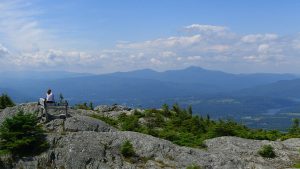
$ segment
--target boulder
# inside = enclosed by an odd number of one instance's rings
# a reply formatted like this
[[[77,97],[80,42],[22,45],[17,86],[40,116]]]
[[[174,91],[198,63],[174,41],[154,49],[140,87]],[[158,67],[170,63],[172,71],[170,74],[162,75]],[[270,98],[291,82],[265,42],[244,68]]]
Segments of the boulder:
[[[64,130],[67,131],[75,132],[80,131],[88,131],[105,132],[111,132],[116,131],[118,130],[113,127],[100,120],[85,116],[72,116],[74,117],[67,118],[64,123]]]
[[[20,104],[16,106],[12,107],[8,107],[3,110],[2,111],[0,114],[0,125],[4,120],[6,118],[11,117],[18,113],[19,111],[23,111],[25,113],[37,113],[37,115],[40,111],[41,113],[40,108],[37,103],[33,102],[34,103],[30,103]]]
[[[128,111],[132,110],[131,108],[121,105],[114,104],[110,106],[106,105],[100,105],[95,107],[94,110],[96,111],[103,112],[118,111]]]

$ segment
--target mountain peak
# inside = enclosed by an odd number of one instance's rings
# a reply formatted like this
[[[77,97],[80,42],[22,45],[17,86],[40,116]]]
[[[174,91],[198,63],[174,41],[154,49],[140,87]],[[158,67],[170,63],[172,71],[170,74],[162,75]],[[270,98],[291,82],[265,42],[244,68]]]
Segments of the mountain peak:
[[[194,70],[201,71],[199,70],[203,71],[206,70],[202,68],[197,66],[190,66],[182,70]]]

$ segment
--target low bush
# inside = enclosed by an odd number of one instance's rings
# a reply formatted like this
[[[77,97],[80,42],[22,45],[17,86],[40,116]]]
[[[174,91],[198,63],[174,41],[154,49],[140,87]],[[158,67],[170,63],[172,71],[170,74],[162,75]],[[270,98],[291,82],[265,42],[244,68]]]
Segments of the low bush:
[[[94,115],[89,116],[97,119],[98,119],[105,122],[106,123],[112,126],[117,127],[118,127],[118,120],[113,119],[102,115],[92,114]]]
[[[73,107],[76,109],[91,110],[93,110],[94,109],[93,104],[94,103],[90,102],[89,105],[85,102],[81,104],[77,104]]]
[[[132,116],[128,116],[125,114],[121,114],[118,119],[120,123],[121,129],[125,131],[138,131],[138,130],[140,126],[139,125],[139,121],[138,123],[139,118],[133,115]]]
[[[276,156],[275,151],[274,153],[274,148],[270,145],[264,145],[258,152],[259,155],[266,158],[275,158]]]
[[[135,155],[135,152],[133,146],[129,140],[126,140],[121,146],[121,153],[124,157],[129,158],[127,157],[131,157]]]
[[[300,168],[300,163],[297,163],[293,165],[292,168]]]

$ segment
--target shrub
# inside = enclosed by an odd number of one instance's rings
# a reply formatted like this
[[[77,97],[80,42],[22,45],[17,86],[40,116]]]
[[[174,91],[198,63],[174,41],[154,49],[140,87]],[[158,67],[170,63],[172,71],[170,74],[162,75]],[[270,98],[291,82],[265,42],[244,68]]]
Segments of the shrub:
[[[121,129],[125,131],[138,131],[139,128],[138,117],[134,116],[127,116],[126,114],[122,114],[118,117],[118,121],[120,121],[121,125]]]
[[[297,163],[293,165],[292,168],[300,168],[300,163]]]
[[[162,106],[162,110],[165,116],[167,117],[171,115],[171,113],[169,109],[169,106],[167,104],[163,104]]]
[[[103,121],[108,124],[115,127],[118,127],[118,120],[116,120],[112,118],[107,117],[102,115],[101,115],[94,114],[90,116],[96,119],[100,119],[99,120]]]
[[[11,107],[15,105],[11,98],[6,94],[2,94],[0,97],[0,109],[3,109],[7,107]]]
[[[174,112],[179,113],[181,112],[181,109],[178,103],[175,103],[172,108]]]
[[[258,152],[258,154],[262,156],[262,157],[269,158],[275,158],[276,156],[275,151],[274,153],[274,148],[270,145],[264,145]]]
[[[124,157],[129,158],[127,157],[131,157],[135,155],[135,152],[133,146],[129,140],[126,140],[121,146],[121,153]]]
[[[145,114],[136,109],[135,108],[133,115],[138,117],[139,118],[146,116],[145,115]]]
[[[299,134],[300,132],[299,123],[300,123],[298,118],[295,118],[291,121],[293,122],[291,128],[288,129],[288,133],[291,134]]]
[[[15,156],[25,156],[39,153],[43,151],[48,148],[48,144],[45,139],[44,131],[42,129],[38,124],[38,120],[36,116],[32,114],[24,114],[23,112],[19,112],[11,118],[6,118],[2,124],[0,128],[0,140],[1,138],[0,147],[1,152],[8,152]]]
[[[73,107],[76,109],[91,110],[93,110],[94,109],[92,101],[91,103],[90,101],[88,106],[87,102],[85,102],[81,104],[77,104]]]

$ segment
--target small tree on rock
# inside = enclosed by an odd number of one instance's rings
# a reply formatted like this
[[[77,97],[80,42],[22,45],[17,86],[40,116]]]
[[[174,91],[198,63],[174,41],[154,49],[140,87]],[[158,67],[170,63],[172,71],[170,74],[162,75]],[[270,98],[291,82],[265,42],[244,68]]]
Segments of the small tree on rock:
[[[132,143],[128,140],[126,140],[121,146],[121,154],[125,157],[127,157],[125,158],[131,157],[135,155],[135,153]]]
[[[11,107],[15,105],[11,98],[6,94],[2,94],[0,97],[0,109],[3,109],[7,107]]]
[[[64,99],[64,97],[62,93],[59,94],[60,102],[61,103],[63,103]]]
[[[38,121],[37,117],[33,114],[25,114],[21,111],[14,116],[10,118],[6,118],[0,127],[0,150],[11,153],[14,156],[25,156],[40,153],[48,147],[48,143],[46,142],[44,132],[39,124],[38,126]]]
[[[270,145],[264,145],[258,152],[258,154],[262,156],[262,157],[269,158],[275,158],[276,156],[275,151],[274,153],[274,148]]]

